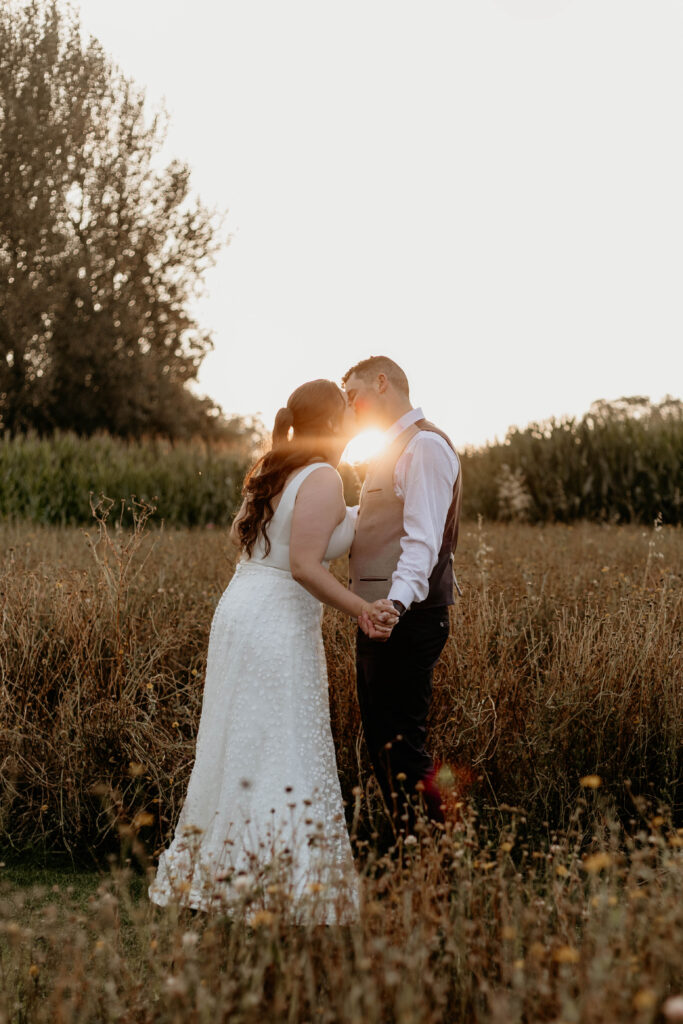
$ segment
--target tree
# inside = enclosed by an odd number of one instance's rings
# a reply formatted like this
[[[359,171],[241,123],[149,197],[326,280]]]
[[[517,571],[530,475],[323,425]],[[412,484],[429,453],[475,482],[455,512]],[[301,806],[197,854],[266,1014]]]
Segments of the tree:
[[[190,313],[191,301],[201,293],[203,275],[220,247],[220,219],[190,195],[189,167],[177,161],[160,168],[160,152],[166,137],[167,120],[161,112],[148,116],[144,92],[123,75],[95,40],[83,41],[77,16],[57,0],[32,0],[21,5],[14,1],[0,7],[0,427],[13,433],[33,428],[41,432],[70,428],[85,435],[101,428],[122,436],[152,433],[173,436],[212,432],[220,419],[220,409],[187,389],[213,342]]]

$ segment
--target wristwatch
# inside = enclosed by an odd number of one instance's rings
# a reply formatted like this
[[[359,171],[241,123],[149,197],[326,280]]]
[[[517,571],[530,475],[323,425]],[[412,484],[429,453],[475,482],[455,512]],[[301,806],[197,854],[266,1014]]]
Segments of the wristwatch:
[[[391,599],[391,602],[395,608],[398,613],[400,618],[405,614],[407,610],[403,603],[399,600]]]

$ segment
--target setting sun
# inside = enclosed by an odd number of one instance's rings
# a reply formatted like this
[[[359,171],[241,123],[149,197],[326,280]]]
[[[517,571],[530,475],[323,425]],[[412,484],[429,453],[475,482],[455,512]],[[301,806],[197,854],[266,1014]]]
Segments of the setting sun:
[[[353,464],[364,462],[374,457],[380,450],[382,446],[384,438],[383,432],[379,430],[369,430],[359,434],[350,441],[345,450],[343,456],[343,461]]]

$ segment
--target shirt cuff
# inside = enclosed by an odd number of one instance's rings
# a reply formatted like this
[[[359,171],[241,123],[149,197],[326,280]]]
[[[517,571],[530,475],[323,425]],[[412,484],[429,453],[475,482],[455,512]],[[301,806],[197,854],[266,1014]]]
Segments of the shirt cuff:
[[[396,600],[401,602],[408,611],[414,598],[414,593],[409,585],[399,580],[392,584],[388,597],[389,600]]]

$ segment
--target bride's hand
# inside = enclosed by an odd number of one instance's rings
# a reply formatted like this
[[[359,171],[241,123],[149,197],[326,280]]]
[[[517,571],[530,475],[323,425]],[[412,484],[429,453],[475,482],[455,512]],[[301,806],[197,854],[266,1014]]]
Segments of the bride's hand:
[[[399,616],[392,602],[387,599],[382,599],[367,605],[358,619],[359,626],[371,639],[382,640],[387,640],[391,634],[392,629],[398,620]]]

